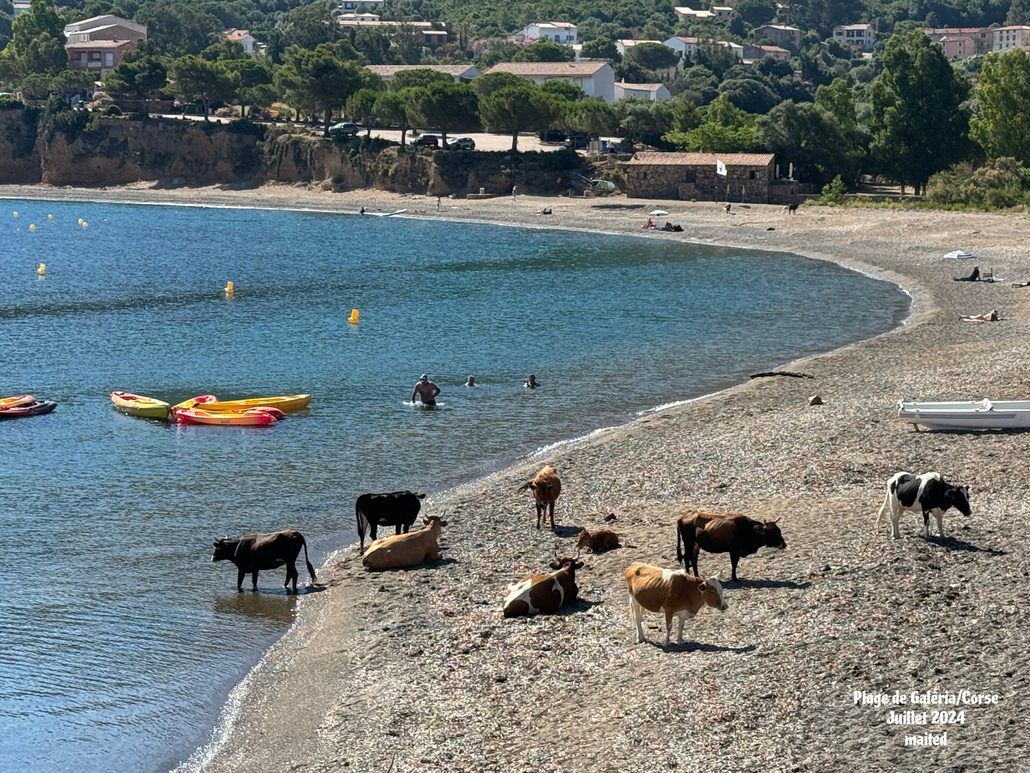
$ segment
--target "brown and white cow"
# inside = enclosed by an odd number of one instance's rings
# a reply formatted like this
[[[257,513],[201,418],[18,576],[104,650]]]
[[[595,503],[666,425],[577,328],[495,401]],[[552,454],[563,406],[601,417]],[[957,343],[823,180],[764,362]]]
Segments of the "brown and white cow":
[[[636,626],[638,643],[645,641],[642,622],[643,610],[665,613],[666,624],[664,645],[669,645],[670,632],[673,619],[679,617],[677,643],[682,643],[683,626],[685,618],[692,618],[705,605],[724,611],[729,608],[724,599],[722,586],[716,576],[705,580],[688,574],[683,570],[671,570],[635,561],[626,570],[625,577],[630,596],[631,622]]]
[[[594,553],[600,553],[615,549],[622,547],[619,541],[618,535],[613,531],[606,529],[602,529],[592,532],[584,530],[578,535],[577,543],[577,547],[581,549],[586,548],[590,549]]]
[[[554,530],[554,509],[555,503],[561,491],[561,482],[554,468],[550,466],[544,466],[531,481],[521,486],[518,490],[533,489],[537,513],[537,526],[539,530],[545,510],[549,511],[551,529]]]
[[[409,568],[427,561],[435,561],[441,557],[438,542],[442,527],[448,523],[435,515],[424,519],[424,527],[418,531],[386,537],[373,542],[362,557],[362,563],[365,567],[376,570]]]
[[[529,576],[510,586],[502,606],[504,618],[554,613],[563,606],[575,603],[578,599],[578,588],[575,582],[575,571],[584,565],[574,557],[562,557],[549,566],[556,571],[550,574]]]

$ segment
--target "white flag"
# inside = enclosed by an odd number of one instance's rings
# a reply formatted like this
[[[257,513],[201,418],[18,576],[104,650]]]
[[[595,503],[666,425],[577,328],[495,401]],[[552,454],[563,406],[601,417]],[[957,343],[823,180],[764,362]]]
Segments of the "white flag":
[[[721,160],[717,159],[716,163],[716,167],[717,175],[722,176],[727,176],[727,170],[725,164]]]

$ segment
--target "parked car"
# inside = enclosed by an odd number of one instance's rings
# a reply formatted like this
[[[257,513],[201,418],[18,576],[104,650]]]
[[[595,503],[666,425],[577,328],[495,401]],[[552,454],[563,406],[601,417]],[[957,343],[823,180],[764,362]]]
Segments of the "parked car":
[[[561,143],[566,140],[567,135],[559,130],[553,129],[549,129],[538,134],[539,138],[542,142],[549,143]]]
[[[568,137],[563,143],[563,147],[570,149],[584,149],[589,147],[590,138],[584,134],[575,134]]]
[[[330,136],[341,134],[353,137],[357,135],[359,128],[355,123],[349,122],[343,122],[333,125],[328,129]]]
[[[414,145],[419,146],[430,147],[439,148],[439,139],[436,135],[430,134],[422,134],[414,141]]]
[[[459,137],[457,138],[451,138],[447,140],[447,148],[453,150],[475,150],[475,143],[473,139],[469,137]]]

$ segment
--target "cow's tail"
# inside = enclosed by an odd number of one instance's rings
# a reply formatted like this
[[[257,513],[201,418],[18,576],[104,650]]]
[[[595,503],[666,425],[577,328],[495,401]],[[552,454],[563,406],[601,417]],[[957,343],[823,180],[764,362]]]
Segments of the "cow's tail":
[[[888,488],[883,502],[878,512],[875,524],[875,529],[877,532],[880,528],[883,516],[890,504],[892,493],[890,485],[888,483]]]
[[[683,565],[684,560],[684,554],[682,545],[683,541],[683,525],[678,520],[676,525],[677,535],[677,561]]]
[[[356,503],[356,511],[357,529],[361,546],[362,548],[365,536],[365,531],[369,524],[368,520],[362,511],[359,497],[359,499]]]
[[[521,492],[525,491],[529,489],[535,489],[535,483],[532,481],[528,481],[530,482],[525,483],[517,488],[517,492]]]
[[[304,549],[306,565],[313,585],[317,582],[315,571],[308,557],[306,542],[302,535],[301,537],[302,545]]]

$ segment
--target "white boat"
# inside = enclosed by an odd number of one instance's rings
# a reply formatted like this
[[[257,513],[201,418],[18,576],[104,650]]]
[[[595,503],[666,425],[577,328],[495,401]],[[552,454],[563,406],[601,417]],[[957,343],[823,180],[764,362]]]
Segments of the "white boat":
[[[904,421],[932,429],[954,430],[959,429],[1030,429],[1030,400],[992,400],[985,398],[979,401],[926,402],[898,400],[898,417]]]

